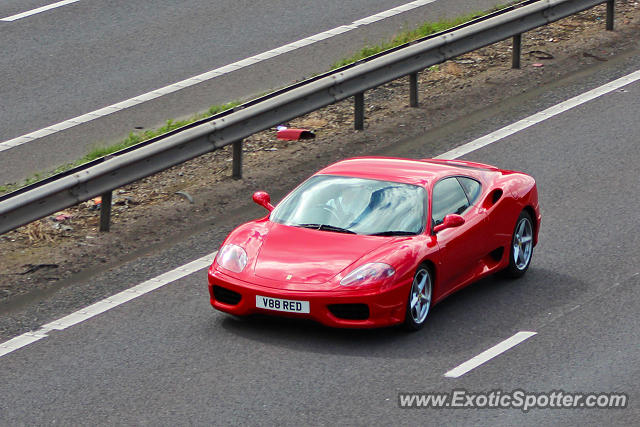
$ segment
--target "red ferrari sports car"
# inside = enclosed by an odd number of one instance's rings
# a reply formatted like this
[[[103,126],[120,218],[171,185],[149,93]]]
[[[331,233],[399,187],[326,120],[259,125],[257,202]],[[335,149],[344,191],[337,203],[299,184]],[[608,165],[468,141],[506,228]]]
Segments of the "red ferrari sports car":
[[[274,208],[267,193],[257,191],[252,198],[270,212],[266,217],[240,225],[224,241],[208,273],[210,301],[215,309],[240,316],[258,313],[313,319],[328,326],[365,328],[401,324],[413,331],[423,326],[432,305],[474,281],[501,270],[514,277],[522,276],[529,268],[541,221],[535,180],[528,175],[483,164],[457,160],[378,158],[345,159],[324,168],[299,185]]]

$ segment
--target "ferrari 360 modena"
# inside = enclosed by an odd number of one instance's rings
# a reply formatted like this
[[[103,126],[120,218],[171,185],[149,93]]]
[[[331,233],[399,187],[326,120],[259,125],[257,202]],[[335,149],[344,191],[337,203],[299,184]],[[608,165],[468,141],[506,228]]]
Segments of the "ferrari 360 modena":
[[[311,319],[331,327],[368,328],[402,324],[411,331],[422,327],[432,306],[454,292],[485,276],[501,271],[510,277],[520,277],[528,270],[537,241],[541,218],[535,180],[526,174],[468,161],[431,159],[415,160],[393,158],[365,157],[339,161],[319,171],[303,182],[274,207],[267,193],[260,191],[253,195],[254,201],[270,211],[265,217],[240,225],[224,241],[208,272],[210,302],[215,309],[238,316],[261,314]]]

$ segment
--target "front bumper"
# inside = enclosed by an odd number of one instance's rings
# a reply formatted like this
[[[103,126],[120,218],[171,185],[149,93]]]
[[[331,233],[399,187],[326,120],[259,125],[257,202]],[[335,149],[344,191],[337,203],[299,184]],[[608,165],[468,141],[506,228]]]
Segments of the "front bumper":
[[[280,290],[236,279],[221,272],[211,269],[208,274],[210,301],[212,306],[218,310],[239,316],[254,314],[264,314],[285,317],[311,319],[330,327],[353,328],[373,328],[387,326],[402,323],[405,317],[405,313],[411,282],[403,283],[397,283],[390,287],[383,290],[375,289],[368,289],[361,292],[354,290],[316,291],[302,291]],[[256,307],[256,295],[267,297],[309,302],[310,313],[297,313],[276,311]],[[337,310],[331,305],[339,305],[351,309],[351,305],[359,307],[364,304],[368,307],[368,316],[363,319],[344,318],[349,316],[343,313],[351,310]],[[214,286],[218,287],[214,293]],[[219,299],[227,301],[222,303]]]

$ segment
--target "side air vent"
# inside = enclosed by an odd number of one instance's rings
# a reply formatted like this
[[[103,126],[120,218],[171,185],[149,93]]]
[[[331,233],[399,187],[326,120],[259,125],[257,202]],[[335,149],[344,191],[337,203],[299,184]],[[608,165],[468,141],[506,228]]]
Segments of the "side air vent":
[[[483,208],[488,209],[494,205],[499,201],[503,194],[503,190],[501,189],[495,189],[486,197],[483,203]]]
[[[492,192],[492,200],[493,204],[497,203],[498,200],[502,197],[503,193],[504,192],[500,189],[497,189]]]

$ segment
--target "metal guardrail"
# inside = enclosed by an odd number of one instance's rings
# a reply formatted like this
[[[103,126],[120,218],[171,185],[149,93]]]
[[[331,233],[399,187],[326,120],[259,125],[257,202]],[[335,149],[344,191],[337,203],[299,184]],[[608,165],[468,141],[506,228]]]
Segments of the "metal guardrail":
[[[607,3],[607,30],[613,30],[614,0],[528,0],[449,30],[391,49],[358,62],[288,87],[225,112],[57,175],[9,194],[0,196],[0,234],[14,229],[67,207],[72,206],[102,194],[101,231],[108,231],[109,224],[111,192],[115,189],[221,147],[233,144],[233,177],[241,177],[242,163],[242,139],[255,133],[350,97],[354,97],[354,121],[356,129],[362,129],[364,122],[364,92],[401,77],[410,76],[410,105],[418,105],[417,73],[429,67],[499,41],[512,37],[514,45],[512,63],[513,68],[519,68],[521,34],[603,3]]]

